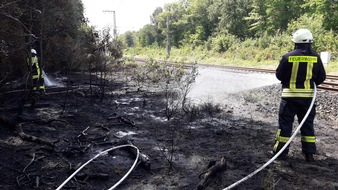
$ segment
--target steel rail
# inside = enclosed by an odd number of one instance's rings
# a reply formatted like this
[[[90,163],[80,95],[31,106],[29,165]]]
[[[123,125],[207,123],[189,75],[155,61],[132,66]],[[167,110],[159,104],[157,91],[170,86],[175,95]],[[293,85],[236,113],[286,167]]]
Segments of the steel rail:
[[[327,75],[326,78],[329,79],[338,80],[338,76],[336,75]]]
[[[277,71],[270,69],[253,68],[243,67],[232,66],[218,65],[200,64],[198,64],[205,67],[220,68],[220,69],[233,70],[241,71],[256,72],[273,74]],[[327,74],[326,79],[322,84],[318,86],[318,89],[329,91],[333,91],[338,92],[338,76],[334,75],[328,75]]]
[[[326,79],[322,84],[318,86],[318,89],[330,91],[333,91],[338,92],[338,76],[334,75],[328,75],[327,74]],[[275,73],[275,70],[264,69],[248,68],[243,68],[237,67],[237,68],[239,70],[249,71],[256,72]],[[236,68],[236,67],[229,67],[233,69]]]
[[[252,72],[265,73],[274,74],[276,71],[272,69],[265,69],[259,68],[245,67],[233,66],[223,65],[203,64],[198,64],[198,66],[213,68],[223,69],[226,70],[243,71]],[[329,91],[333,91],[338,92],[338,76],[336,75],[328,75],[327,74],[326,79],[322,84],[318,86],[318,89]],[[148,60],[141,58],[135,58],[135,61],[140,62],[145,62]],[[188,67],[189,67],[195,64],[192,63],[183,63]],[[167,62],[170,64],[176,64],[173,62]],[[161,63],[165,61],[159,61]]]

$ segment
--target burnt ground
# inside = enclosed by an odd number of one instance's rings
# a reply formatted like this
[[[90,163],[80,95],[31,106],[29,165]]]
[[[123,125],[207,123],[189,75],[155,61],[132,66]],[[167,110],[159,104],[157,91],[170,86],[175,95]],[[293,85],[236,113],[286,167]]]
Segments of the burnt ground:
[[[261,166],[271,158],[271,151],[277,126],[277,117],[280,85],[274,85],[234,94],[227,95],[227,103],[223,105],[207,102],[188,113],[176,115],[170,122],[166,121],[163,95],[158,88],[158,83],[140,90],[125,72],[115,72],[106,84],[105,95],[101,101],[100,94],[96,85],[90,91],[82,75],[71,76],[72,85],[81,87],[65,91],[55,91],[42,95],[33,109],[27,102],[21,115],[16,113],[17,101],[23,97],[24,93],[19,91],[12,93],[1,93],[0,124],[0,190],[25,189],[39,189],[43,190],[56,189],[77,169],[100,152],[109,148],[131,143],[137,147],[143,155],[148,156],[149,160],[138,165],[116,189],[155,189],[196,189],[210,163],[219,162],[223,156],[227,164],[226,170],[218,173],[206,182],[204,189],[210,190],[223,189],[241,179]],[[318,154],[314,155],[316,160],[313,164],[305,162],[301,150],[299,136],[292,142],[289,158],[285,161],[275,161],[265,169],[233,189],[338,189],[338,161],[337,140],[338,121],[337,116],[337,94],[326,92],[318,92],[316,126]],[[108,189],[119,181],[134,163],[135,155],[133,148],[121,148],[102,155],[91,162],[61,189]],[[22,133],[18,133],[18,129],[22,129]]]

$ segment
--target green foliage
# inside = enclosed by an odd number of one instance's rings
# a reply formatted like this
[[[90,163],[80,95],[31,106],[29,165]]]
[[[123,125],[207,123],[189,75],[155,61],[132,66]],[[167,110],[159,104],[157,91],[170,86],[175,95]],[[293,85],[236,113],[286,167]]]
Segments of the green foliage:
[[[338,61],[333,61],[335,62],[330,62],[329,64],[325,65],[325,69],[327,73],[334,75],[338,75]]]
[[[333,29],[337,26],[333,24],[338,17],[332,17],[334,11],[328,11],[337,6],[330,0],[312,0],[308,2],[301,0],[290,1],[288,0],[277,1],[271,0],[182,0],[178,2],[166,5],[164,9],[159,8],[154,11],[152,18],[156,32],[147,32],[156,39],[157,44],[162,48],[165,43],[165,36],[160,36],[163,38],[157,38],[159,30],[162,34],[166,34],[166,19],[170,18],[170,25],[171,43],[176,47],[181,47],[189,44],[194,47],[207,45],[207,49],[215,49],[218,53],[229,49],[228,44],[229,39],[222,39],[220,36],[227,34],[235,36],[242,41],[252,37],[259,38],[263,36],[270,35],[274,36],[277,33],[289,32],[291,35],[289,25],[306,13],[308,17],[314,17],[316,19],[322,17],[321,27],[313,27],[326,30]],[[141,39],[142,41],[141,45],[152,45],[152,40],[149,35]],[[316,24],[318,22],[309,20],[306,25]],[[331,20],[328,22],[328,15],[331,15]],[[145,30],[149,31],[149,27],[145,26]],[[142,36],[145,31],[141,30]]]
[[[305,2],[304,1],[303,7],[307,9],[309,14],[318,14],[323,15],[323,26],[325,30],[333,30],[334,32],[338,32],[338,15],[337,11],[338,5],[336,0],[309,0]]]
[[[252,5],[252,9],[250,13],[244,19],[248,21],[249,26],[249,30],[255,34],[255,36],[259,36],[263,34],[261,33],[267,33],[268,21],[267,8],[268,6],[266,2],[268,0],[254,0]]]
[[[222,111],[222,109],[220,104],[212,102],[213,101],[206,101],[208,102],[203,102],[203,104],[201,106],[200,110],[201,112],[205,112],[212,117],[214,117],[215,114],[223,112]]]
[[[0,81],[5,81],[4,78],[15,78],[26,75],[29,71],[26,60],[31,56],[30,49],[32,48],[36,49],[40,58],[40,66],[46,71],[58,70],[67,71],[81,70],[92,71],[92,68],[105,70],[108,63],[112,63],[122,55],[121,48],[122,44],[115,40],[113,46],[109,36],[99,39],[96,31],[88,25],[86,20],[83,15],[83,5],[81,0],[61,0],[39,1],[35,0],[23,1],[17,1],[3,0],[0,7],[0,24],[2,28],[0,31]],[[102,53],[105,48],[112,54],[109,57]],[[129,45],[133,45],[131,41],[128,41]]]
[[[267,1],[268,5],[267,9],[268,25],[269,29],[273,31],[274,32],[281,30],[281,31],[285,31],[287,28],[288,24],[292,19],[297,18],[301,15],[304,14],[304,10],[302,7],[303,0],[291,0],[293,1],[287,0],[281,0],[277,1],[273,0],[269,0]]]
[[[227,51],[230,47],[235,45],[235,44],[239,43],[239,39],[238,39],[233,35],[229,34],[223,35],[225,34],[219,34],[215,37],[213,37],[209,38],[208,45],[208,50],[212,50],[219,53]]]
[[[166,61],[162,62],[155,61],[154,59],[149,59],[145,64],[138,67],[135,73],[133,78],[137,85],[139,90],[143,88],[147,88],[146,85],[150,83],[160,85],[163,96],[165,107],[165,114],[168,120],[170,120],[176,114],[180,112],[180,110],[187,111],[189,108],[188,102],[189,103],[187,96],[198,74],[198,70],[196,65],[191,68],[190,70],[186,70],[182,62],[177,62],[174,64],[170,64]]]
[[[147,25],[141,29],[138,36],[139,38],[140,45],[143,47],[152,45],[155,41],[155,29],[153,25]]]
[[[312,33],[314,37],[314,39],[313,48],[318,52],[326,51],[331,52],[338,52],[338,39],[337,35],[332,31],[334,30],[325,30],[323,26],[325,21],[323,15],[317,14],[310,15],[306,14],[304,14],[299,18],[295,20],[289,24],[287,32],[292,33],[298,29],[301,28],[305,28],[309,29]],[[332,58],[335,59],[337,58],[337,55],[333,54]]]
[[[215,4],[213,5],[218,7],[218,11],[221,13],[220,18],[219,24],[218,26],[220,31],[225,30],[241,39],[244,39],[251,36],[251,34],[249,30],[249,24],[248,20],[245,19],[249,14],[253,8],[252,7],[253,0],[229,0],[225,1],[221,0],[217,0]]]
[[[124,37],[124,41],[128,48],[129,47],[134,47],[135,45],[135,40],[133,35],[132,32],[126,32]]]
[[[170,18],[170,41],[173,46],[171,53],[170,60],[177,61],[224,64],[249,66],[258,67],[274,68],[283,54],[293,49],[294,45],[291,41],[292,34],[299,28],[307,28],[313,33],[315,41],[312,46],[317,52],[328,51],[332,53],[331,62],[337,59],[338,46],[337,35],[338,18],[336,11],[332,11],[337,5],[334,0],[312,0],[308,1],[298,0],[293,1],[287,0],[282,0],[278,1],[272,0],[180,0],[179,2],[166,5],[163,10],[156,10],[153,15],[155,22],[153,31],[162,31],[163,36],[167,34],[166,19]],[[146,52],[137,50],[138,54],[145,54],[154,58],[165,59],[165,52],[162,47],[165,47],[166,39],[162,37],[155,45],[156,51],[146,48]],[[149,47],[154,46],[154,43],[148,43],[145,47]],[[136,33],[143,33],[142,29],[141,31]]]
[[[21,61],[16,61],[16,69],[26,73],[26,58],[30,56],[30,49],[35,47],[40,58],[40,65],[46,69],[50,67],[63,66],[68,63],[72,65],[75,60],[70,57],[77,57],[70,55],[75,51],[80,55],[89,49],[82,48],[84,44],[88,45],[92,38],[90,34],[83,34],[89,31],[82,28],[85,21],[83,15],[83,6],[81,0],[57,1],[59,0],[43,1],[9,1],[5,0],[0,8],[0,23],[3,29],[0,32],[0,39],[1,43],[0,54],[2,58],[0,64],[0,68],[2,64],[6,65],[12,59]],[[10,72],[10,68],[5,68],[4,72]]]

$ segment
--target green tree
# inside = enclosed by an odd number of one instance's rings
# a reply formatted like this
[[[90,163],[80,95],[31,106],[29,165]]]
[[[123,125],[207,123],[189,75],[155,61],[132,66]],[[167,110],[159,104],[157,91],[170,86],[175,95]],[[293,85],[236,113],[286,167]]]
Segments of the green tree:
[[[244,19],[248,20],[250,29],[257,37],[262,36],[267,32],[268,24],[267,7],[267,0],[254,0],[252,5],[252,9],[248,16]]]
[[[135,45],[134,37],[132,33],[132,32],[129,31],[125,33],[125,42],[128,48],[129,47],[134,47]]]
[[[338,32],[338,11],[337,13],[338,8],[338,4],[336,0],[310,0],[306,2],[305,2],[303,6],[305,8],[309,9],[309,13],[311,13],[323,15],[323,25],[326,30],[333,30],[336,32]]]
[[[157,7],[151,16],[151,22],[153,26],[154,24],[155,30],[155,35],[154,37],[156,42],[159,46],[164,47],[165,36],[164,33],[163,28],[160,27],[160,23],[161,21],[159,17],[159,16],[163,11],[164,10],[160,7]]]
[[[268,0],[267,3],[268,7],[267,7],[268,29],[269,33],[280,31],[284,31],[286,30],[288,25],[293,19],[298,18],[305,13],[305,11],[304,7],[302,7],[304,1],[302,0]]]
[[[188,5],[187,10],[186,8],[186,13],[183,17],[183,19],[187,21],[184,22],[187,24],[185,28],[185,38],[187,41],[186,43],[192,44],[196,46],[201,45],[203,45],[206,40],[211,36],[213,31],[215,27],[214,22],[210,22],[208,15],[208,7],[212,4],[212,0],[191,0]]]
[[[213,3],[209,9],[213,11],[210,11],[210,15],[214,18],[218,18],[219,19],[218,26],[218,30],[220,31],[225,30],[229,31],[229,33],[234,35],[242,39],[244,39],[249,36],[250,36],[249,26],[249,22],[244,18],[248,17],[252,9],[252,0],[214,0]]]
[[[156,30],[154,25],[149,24],[145,26],[139,31],[139,41],[141,46],[143,47],[152,45],[155,42]]]
[[[95,42],[91,29],[85,29],[87,24],[83,16],[83,6],[81,0],[70,0],[66,1],[54,0],[47,1],[33,0],[18,1],[2,0],[0,7],[0,23],[2,27],[0,31],[0,50],[1,60],[0,64],[1,72],[6,73],[11,73],[12,68],[26,72],[27,65],[26,58],[30,56],[30,48],[36,48],[42,60],[42,66],[46,69],[51,67],[58,68],[68,67],[73,64],[77,68],[82,65],[79,63],[85,63],[82,56],[93,51],[93,45]]]
[[[185,38],[185,34],[187,29],[188,22],[182,17],[186,14],[186,6],[184,5],[185,1],[181,1],[177,3],[166,4],[164,8],[164,12],[159,15],[161,22],[159,26],[160,27],[161,27],[164,34],[167,35],[167,32],[170,32],[171,39],[168,40],[170,40],[172,45],[178,48],[181,44],[182,46],[182,42]],[[169,19],[170,29],[170,31],[167,31],[166,24],[167,19]]]
[[[305,28],[309,29],[312,33],[314,37],[314,41],[313,46],[314,49],[319,52],[323,51],[336,52],[338,51],[338,38],[336,34],[331,30],[325,30],[324,26],[325,24],[325,19],[323,15],[319,14],[314,14],[310,15],[308,14],[304,14],[299,18],[294,20],[289,24],[288,28],[287,33],[291,34],[300,28]]]
[[[75,56],[74,53],[81,55],[82,48],[83,40],[88,40],[92,41],[92,38],[84,38],[80,40],[81,33],[86,32],[93,32],[86,30],[80,30],[81,26],[83,29],[83,24],[86,24],[83,14],[83,6],[81,0],[75,0],[63,1],[54,0],[50,1],[46,1],[40,9],[44,10],[42,19],[41,24],[43,30],[42,32],[38,31],[36,32],[41,34],[42,42],[42,49],[47,56],[44,56],[47,63],[54,67],[59,68],[69,68],[69,65],[76,62],[83,63],[82,60],[78,62],[79,56]],[[79,67],[79,65],[74,65],[75,69]],[[87,34],[90,36],[92,34]]]

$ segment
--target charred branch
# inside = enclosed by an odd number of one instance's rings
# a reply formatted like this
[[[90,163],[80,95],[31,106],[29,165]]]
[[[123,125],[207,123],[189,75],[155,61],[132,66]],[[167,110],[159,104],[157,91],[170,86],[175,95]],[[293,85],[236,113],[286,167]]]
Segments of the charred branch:
[[[212,162],[215,165],[209,164],[209,168],[205,172],[201,173],[199,177],[200,177],[201,180],[198,186],[197,190],[202,190],[210,183],[211,179],[220,174],[224,171],[226,170],[227,165],[226,161],[224,157],[222,157],[219,163]],[[210,166],[211,165],[213,166]]]

